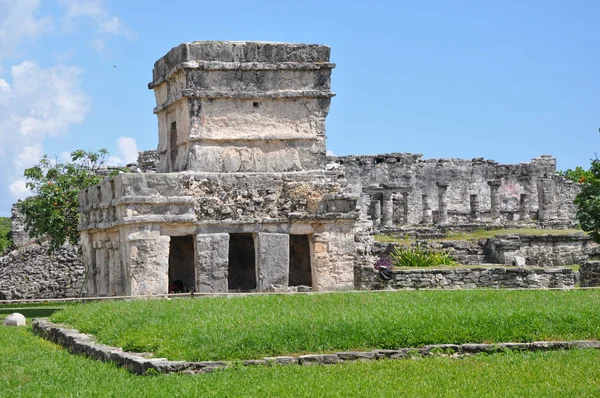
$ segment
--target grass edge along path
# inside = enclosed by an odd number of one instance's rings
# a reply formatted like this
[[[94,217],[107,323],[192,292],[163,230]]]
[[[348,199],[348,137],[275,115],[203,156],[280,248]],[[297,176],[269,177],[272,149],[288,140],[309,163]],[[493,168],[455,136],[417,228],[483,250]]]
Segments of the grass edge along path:
[[[458,360],[438,357],[412,361],[383,360],[370,362],[357,362],[327,366],[305,366],[239,367],[202,375],[136,376],[109,363],[102,363],[71,354],[55,345],[35,336],[27,328],[0,328],[0,391],[7,396],[163,397],[168,396],[194,396],[213,397],[230,396],[361,397],[384,396],[459,396],[463,397],[502,396],[536,397],[545,396],[578,397],[597,396],[600,391],[600,367],[596,366],[600,359],[600,350],[581,350],[528,353],[508,353],[476,356]]]
[[[94,335],[100,343],[120,347],[127,351],[152,352],[158,357],[189,361],[253,359],[287,354],[324,353],[355,350],[390,349],[438,344],[525,342],[548,340],[579,340],[600,338],[600,290],[530,291],[466,290],[462,291],[402,291],[280,296],[220,297],[191,300],[156,300],[92,303],[70,307],[53,315],[50,321],[69,325],[82,332]]]

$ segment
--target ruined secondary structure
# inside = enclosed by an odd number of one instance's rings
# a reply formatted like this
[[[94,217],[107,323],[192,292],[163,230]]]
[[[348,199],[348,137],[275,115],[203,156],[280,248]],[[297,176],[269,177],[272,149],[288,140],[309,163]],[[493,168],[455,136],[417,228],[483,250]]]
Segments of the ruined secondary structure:
[[[408,225],[438,225],[448,227],[464,225],[471,228],[493,224],[524,225],[551,228],[572,227],[575,223],[576,206],[572,203],[579,190],[577,184],[556,174],[556,161],[553,157],[545,155],[525,163],[507,165],[480,158],[471,160],[455,159],[423,159],[421,155],[405,153],[381,154],[383,155],[331,157],[330,161],[343,167],[345,174],[355,193],[361,195],[361,211],[370,218],[377,229],[388,229]]]
[[[81,233],[84,261],[88,269],[88,295],[141,295],[166,293],[170,290],[217,292],[256,289],[260,291],[295,286],[308,286],[318,289],[353,287],[353,268],[360,260],[357,251],[357,195],[347,192],[343,175],[336,171],[326,172],[325,121],[331,100],[330,75],[334,64],[329,63],[329,47],[317,45],[251,42],[192,42],[175,47],[154,64],[152,88],[156,96],[159,136],[157,173],[121,175],[80,192]]]

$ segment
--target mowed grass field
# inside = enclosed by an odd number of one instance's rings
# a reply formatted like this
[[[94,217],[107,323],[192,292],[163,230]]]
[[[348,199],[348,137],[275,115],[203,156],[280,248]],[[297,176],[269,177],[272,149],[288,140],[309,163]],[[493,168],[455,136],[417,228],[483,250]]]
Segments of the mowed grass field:
[[[68,324],[84,332],[94,334],[100,342],[133,351],[152,352],[157,356],[175,360],[230,360],[255,359],[267,356],[307,353],[322,353],[350,350],[393,349],[443,343],[520,342],[551,340],[600,339],[600,290],[558,290],[550,291],[466,290],[462,291],[424,291],[356,292],[302,295],[270,295],[192,299],[150,300],[93,303],[73,306],[52,314],[51,321]]]
[[[65,350],[33,335],[29,329],[0,327],[0,396],[13,397],[226,397],[475,397],[489,396],[510,397],[595,397],[600,395],[600,350],[581,350],[538,353],[508,353],[476,356],[463,359],[427,358],[420,360],[385,360],[322,366],[237,367],[204,375],[178,375],[136,376],[109,363],[102,363],[70,354]]]

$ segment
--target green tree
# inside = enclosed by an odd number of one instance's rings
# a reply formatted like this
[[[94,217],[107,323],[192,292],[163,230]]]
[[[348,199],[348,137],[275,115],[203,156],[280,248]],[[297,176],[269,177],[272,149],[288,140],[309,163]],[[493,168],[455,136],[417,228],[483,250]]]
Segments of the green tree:
[[[557,174],[571,180],[575,182],[579,182],[584,179],[590,178],[594,176],[590,170],[585,170],[582,166],[578,166],[574,169],[568,169],[564,171],[558,171]]]
[[[591,166],[587,173],[581,176],[578,181],[581,185],[581,190],[574,202],[577,207],[577,218],[582,229],[588,233],[594,241],[600,243],[600,160],[596,158],[591,161]]]
[[[38,239],[45,237],[49,239],[51,252],[66,243],[77,244],[79,236],[77,229],[79,219],[78,206],[78,194],[80,190],[99,183],[104,179],[117,174],[118,170],[113,171],[107,175],[99,175],[99,171],[109,153],[105,148],[96,152],[81,150],[72,151],[70,162],[61,163],[52,160],[45,154],[37,165],[25,170],[24,175],[28,180],[26,186],[35,194],[18,203],[18,208],[25,217],[25,228],[31,237]]]
[[[6,251],[6,249],[12,245],[11,232],[11,222],[10,218],[4,217],[0,217],[0,256]]]

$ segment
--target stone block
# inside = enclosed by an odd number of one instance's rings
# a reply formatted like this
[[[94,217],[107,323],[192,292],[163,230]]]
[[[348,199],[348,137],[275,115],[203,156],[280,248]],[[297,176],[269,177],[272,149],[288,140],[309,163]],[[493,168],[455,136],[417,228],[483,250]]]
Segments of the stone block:
[[[22,314],[18,313],[13,313],[6,317],[3,323],[4,326],[26,326],[26,319]]]
[[[229,234],[222,233],[220,234],[197,234],[196,239],[197,271],[197,287],[199,292],[216,293],[223,293],[228,291],[227,280],[227,273],[229,258]]]
[[[289,234],[267,233],[257,233],[255,240],[255,246],[258,290],[265,291],[271,290],[276,287],[287,287],[289,283]]]

